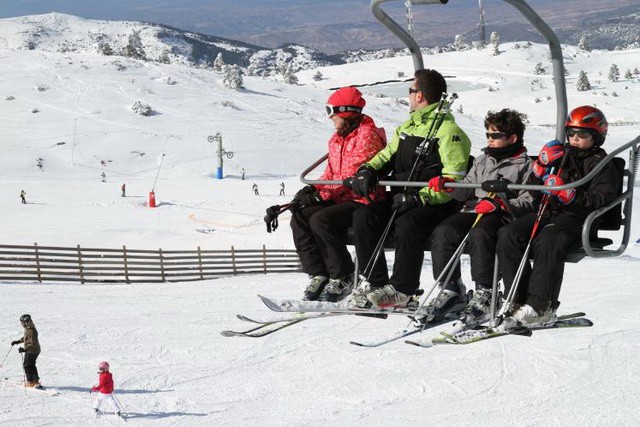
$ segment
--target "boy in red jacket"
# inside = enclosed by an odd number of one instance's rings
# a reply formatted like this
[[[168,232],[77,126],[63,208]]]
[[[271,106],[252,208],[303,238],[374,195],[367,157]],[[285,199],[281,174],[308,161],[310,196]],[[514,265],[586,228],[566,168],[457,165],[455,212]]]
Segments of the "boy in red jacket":
[[[121,416],[122,409],[117,401],[112,394],[114,389],[112,375],[109,371],[109,363],[105,361],[99,363],[99,384],[91,388],[90,392],[98,392],[96,398],[94,405],[94,410],[97,415],[103,400],[108,400],[114,409],[117,416]]]

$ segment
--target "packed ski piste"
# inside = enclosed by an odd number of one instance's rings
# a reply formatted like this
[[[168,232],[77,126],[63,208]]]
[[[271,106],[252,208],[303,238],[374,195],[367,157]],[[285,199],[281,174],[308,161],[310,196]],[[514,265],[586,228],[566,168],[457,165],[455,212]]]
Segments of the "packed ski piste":
[[[417,69],[408,88],[411,117],[397,128],[387,144],[385,133],[363,112],[366,102],[357,88],[346,86],[335,91],[326,102],[327,115],[333,122],[336,130],[329,141],[327,166],[320,179],[331,183],[308,185],[297,192],[290,204],[268,208],[265,218],[268,233],[276,230],[278,214],[290,209],[293,239],[305,273],[311,278],[300,299],[276,300],[259,296],[271,311],[294,313],[289,316],[257,320],[239,314],[236,318],[255,325],[243,331],[222,330],[223,337],[264,337],[307,320],[346,315],[381,317],[404,314],[412,320],[407,328],[373,342],[350,341],[360,347],[378,347],[445,324],[449,325],[435,337],[405,340],[409,344],[427,348],[439,344],[467,344],[508,335],[531,336],[533,330],[588,327],[594,324],[581,313],[557,314],[565,256],[579,245],[584,221],[590,213],[609,204],[618,196],[622,176],[611,161],[599,168],[583,185],[566,189],[509,189],[509,183],[558,187],[583,179],[607,156],[602,147],[609,127],[603,111],[587,105],[572,109],[565,122],[565,141],[552,140],[534,157],[530,157],[524,144],[525,116],[514,110],[488,111],[484,121],[487,144],[479,158],[470,158],[470,139],[456,123],[450,109],[458,95],[447,95],[447,82],[437,70]],[[426,294],[419,286],[425,249],[431,249],[434,283]],[[461,280],[460,256],[468,252],[475,289],[468,292]],[[395,248],[395,260],[390,276],[384,254],[386,245]],[[358,269],[354,264],[346,246],[348,233],[352,233]],[[386,180],[402,183],[387,192],[380,182]]]

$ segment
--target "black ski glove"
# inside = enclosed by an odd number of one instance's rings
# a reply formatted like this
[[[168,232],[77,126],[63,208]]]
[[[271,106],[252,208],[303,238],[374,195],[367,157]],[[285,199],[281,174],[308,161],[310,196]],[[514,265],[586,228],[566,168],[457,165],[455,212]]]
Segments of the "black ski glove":
[[[397,210],[397,214],[401,214],[411,209],[418,207],[423,207],[424,205],[420,197],[416,194],[409,194],[399,193],[393,196],[392,210]]]
[[[11,343],[11,347],[12,346],[16,345],[20,343],[17,339],[16,341],[12,341]]]
[[[310,185],[304,187],[296,193],[294,197],[292,202],[299,208],[303,208],[321,204],[323,201],[315,187]]]
[[[270,233],[278,228],[279,223],[278,222],[278,217],[281,211],[281,206],[275,205],[266,209],[266,215],[264,216],[264,220],[266,224],[267,232]]]
[[[21,346],[18,350],[19,353],[23,353],[27,351],[22,347]]]
[[[362,165],[358,170],[353,181],[352,186],[352,190],[358,195],[362,197],[368,197],[369,195],[374,189],[378,181],[378,177],[376,171],[371,167],[367,165]]]

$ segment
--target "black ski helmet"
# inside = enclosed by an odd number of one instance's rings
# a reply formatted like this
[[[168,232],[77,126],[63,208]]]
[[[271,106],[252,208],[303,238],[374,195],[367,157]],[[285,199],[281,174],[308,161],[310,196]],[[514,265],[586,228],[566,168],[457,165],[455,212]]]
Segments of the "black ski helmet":
[[[20,317],[20,322],[23,323],[28,323],[32,320],[30,315],[29,314],[25,314]]]

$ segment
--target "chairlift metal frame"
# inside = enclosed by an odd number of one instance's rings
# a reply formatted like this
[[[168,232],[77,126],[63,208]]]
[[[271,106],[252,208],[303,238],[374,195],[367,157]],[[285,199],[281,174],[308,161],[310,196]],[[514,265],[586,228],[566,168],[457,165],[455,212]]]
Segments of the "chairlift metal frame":
[[[610,152],[589,174],[577,181],[560,186],[513,184],[506,185],[509,190],[560,190],[578,187],[589,181],[609,162],[618,154],[629,150],[629,159],[624,170],[623,191],[615,200],[608,205],[594,211],[586,218],[582,232],[582,245],[585,255],[596,258],[617,256],[624,253],[629,242],[632,212],[634,186],[640,159],[640,135],[631,141]],[[523,0],[503,0],[516,8],[547,40],[550,49],[556,98],[556,140],[565,141],[565,122],[568,111],[564,67],[561,46],[555,33],[537,13]],[[615,250],[599,248],[594,248],[590,239],[592,226],[596,219],[622,203],[622,238],[619,247]],[[424,68],[421,50],[414,38],[386,13],[381,8],[382,3],[399,0],[372,0],[370,7],[374,16],[406,45],[412,56],[415,70]],[[300,174],[300,180],[306,184],[342,185],[342,180],[313,180],[305,177],[328,158],[327,153]],[[427,186],[428,182],[380,181],[379,185],[390,186]],[[450,0],[409,0],[413,5],[446,5]],[[481,188],[482,184],[446,183],[445,187],[458,188]]]

